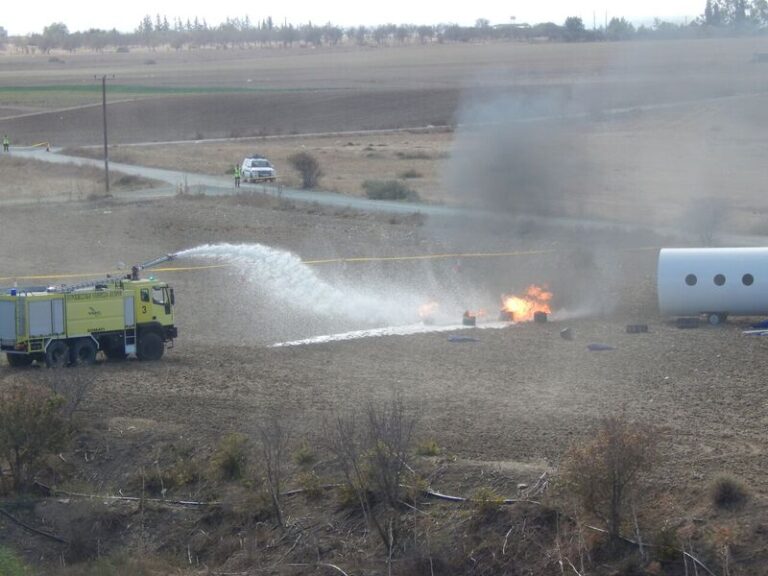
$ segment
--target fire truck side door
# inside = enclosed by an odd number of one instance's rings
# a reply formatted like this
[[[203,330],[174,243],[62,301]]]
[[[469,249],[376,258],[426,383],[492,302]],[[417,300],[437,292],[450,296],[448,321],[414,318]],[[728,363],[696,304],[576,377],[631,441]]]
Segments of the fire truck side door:
[[[138,324],[142,324],[150,322],[156,318],[153,310],[153,306],[150,295],[151,289],[148,287],[142,287],[139,291],[139,297],[136,306],[136,321]]]

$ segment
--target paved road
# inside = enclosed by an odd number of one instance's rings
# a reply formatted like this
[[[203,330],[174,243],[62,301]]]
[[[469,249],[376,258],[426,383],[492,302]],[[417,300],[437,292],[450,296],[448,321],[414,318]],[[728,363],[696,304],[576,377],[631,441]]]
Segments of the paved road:
[[[490,212],[471,208],[434,205],[419,203],[373,200],[322,191],[307,191],[281,186],[262,184],[242,184],[240,191],[248,191],[300,202],[315,203],[340,209],[347,208],[359,211],[404,214],[420,213],[431,217],[460,218],[470,222],[501,222],[511,225],[522,221],[535,222],[587,229],[620,229],[627,232],[652,230],[663,235],[696,242],[696,238],[686,231],[678,229],[653,229],[643,223],[635,225],[613,221],[567,218],[541,217]],[[110,170],[143,177],[165,182],[169,186],[114,194],[115,198],[124,201],[133,201],[174,197],[181,189],[213,196],[230,195],[236,192],[231,178],[110,162]],[[13,155],[55,163],[71,163],[84,166],[103,167],[103,160],[63,155],[53,149],[49,152],[42,149],[12,149]],[[768,238],[764,236],[718,234],[719,243],[736,246],[768,245]],[[6,205],[17,205],[25,203],[20,198],[1,202]],[[68,197],[50,198],[50,201],[67,201]]]
[[[330,192],[301,190],[282,186],[262,184],[244,184],[239,191],[249,191],[301,202],[316,203],[337,208],[350,208],[355,210],[410,214],[419,212],[430,215],[458,215],[464,211],[454,208],[416,203],[371,200],[366,198],[354,197]],[[114,196],[122,200],[137,200],[154,199],[174,196],[181,190],[188,190],[214,196],[232,194],[236,192],[231,178],[110,162],[110,170],[165,182],[169,186],[138,191],[116,193]],[[55,163],[66,163],[103,168],[104,164],[103,160],[63,155],[53,149],[49,152],[39,149],[12,149],[12,155]],[[20,203],[14,201],[8,203]]]

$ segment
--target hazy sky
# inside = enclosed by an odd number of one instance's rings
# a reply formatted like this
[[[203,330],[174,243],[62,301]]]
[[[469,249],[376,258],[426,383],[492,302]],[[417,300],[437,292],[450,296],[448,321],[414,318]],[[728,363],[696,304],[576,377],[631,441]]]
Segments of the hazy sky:
[[[331,22],[341,26],[412,23],[421,24],[454,23],[471,26],[479,18],[486,18],[493,24],[509,22],[513,15],[517,22],[535,23],[549,21],[561,23],[569,16],[580,16],[588,27],[592,27],[594,17],[599,27],[606,17],[624,17],[636,23],[651,22],[654,17],[679,21],[690,20],[703,12],[705,0],[527,0],[520,2],[503,2],[499,0],[476,0],[472,2],[415,2],[411,0],[360,1],[356,2],[329,0],[323,2],[303,0],[284,0],[273,3],[221,0],[203,3],[173,0],[158,1],[140,0],[119,1],[47,0],[5,2],[0,17],[0,25],[13,35],[40,32],[50,23],[63,22],[72,32],[91,28],[116,29],[123,32],[133,31],[144,16],[160,14],[172,22],[175,17],[205,19],[209,25],[219,24],[229,17],[243,17],[247,14],[253,23],[271,16],[276,23],[289,22],[295,24]]]

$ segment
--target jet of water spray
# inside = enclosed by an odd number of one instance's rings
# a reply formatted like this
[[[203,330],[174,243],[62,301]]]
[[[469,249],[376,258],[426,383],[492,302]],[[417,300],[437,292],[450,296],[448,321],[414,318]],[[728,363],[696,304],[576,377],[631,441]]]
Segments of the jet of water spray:
[[[330,317],[343,317],[368,324],[375,323],[395,324],[416,321],[417,303],[422,299],[404,291],[366,289],[360,286],[331,285],[320,277],[314,270],[293,253],[260,244],[238,244],[223,243],[204,245],[178,252],[176,256],[223,261],[232,264],[248,282],[274,300],[287,307]]]

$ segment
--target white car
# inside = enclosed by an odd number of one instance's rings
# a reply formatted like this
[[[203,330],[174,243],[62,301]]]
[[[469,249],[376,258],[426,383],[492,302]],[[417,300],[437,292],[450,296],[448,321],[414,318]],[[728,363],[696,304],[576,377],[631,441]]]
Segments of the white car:
[[[277,179],[277,174],[271,162],[266,158],[260,155],[253,155],[244,159],[241,168],[241,179],[245,182],[273,182]]]

